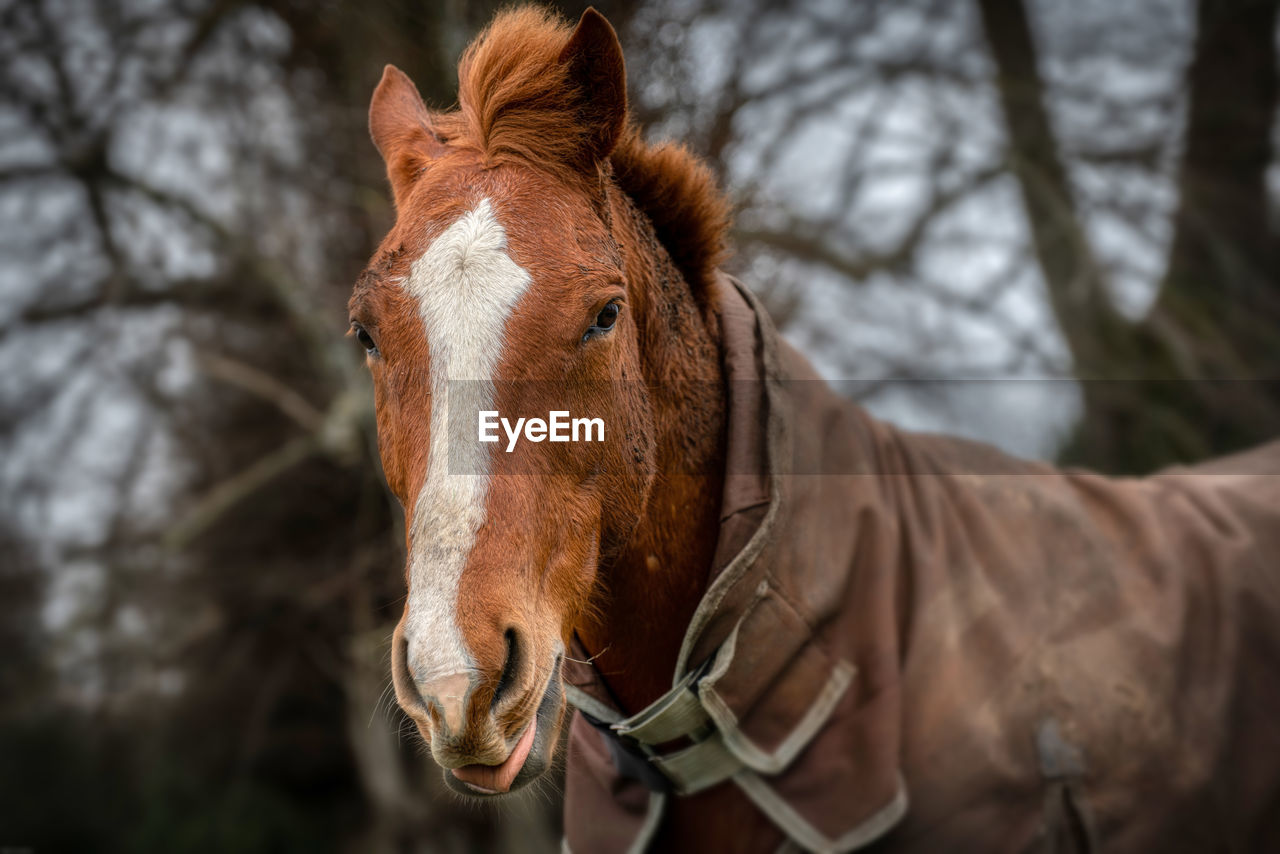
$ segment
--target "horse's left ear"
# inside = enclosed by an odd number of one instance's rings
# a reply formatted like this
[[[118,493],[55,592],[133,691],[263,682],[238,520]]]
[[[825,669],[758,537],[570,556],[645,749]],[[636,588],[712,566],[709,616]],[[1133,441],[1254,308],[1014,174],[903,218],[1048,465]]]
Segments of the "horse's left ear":
[[[588,154],[594,162],[601,162],[612,152],[625,127],[627,115],[626,74],[622,49],[615,31],[607,19],[591,6],[582,15],[570,39],[559,56],[560,62],[568,66],[570,79],[580,89],[582,104],[579,115],[589,128]]]

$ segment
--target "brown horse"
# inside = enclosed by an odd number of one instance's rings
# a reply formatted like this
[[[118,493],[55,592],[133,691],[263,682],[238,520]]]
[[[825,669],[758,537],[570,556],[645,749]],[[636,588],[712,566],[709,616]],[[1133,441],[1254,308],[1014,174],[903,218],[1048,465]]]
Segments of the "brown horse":
[[[1277,447],[1193,471],[1125,483],[1014,460],[977,444],[899,433],[834,396],[778,337],[748,292],[718,272],[728,211],[706,168],[680,147],[647,144],[628,120],[623,54],[609,23],[590,9],[574,29],[535,9],[503,12],[461,59],[458,111],[431,113],[405,75],[388,66],[369,111],[372,136],[386,163],[398,216],[350,301],[352,331],[369,354],[385,477],[406,511],[408,600],[392,646],[395,692],[455,790],[484,798],[516,790],[547,771],[572,701],[574,712],[567,767],[566,843],[574,851],[676,846],[690,850],[848,850],[869,845],[897,850],[1159,850],[1280,845],[1280,740],[1272,720],[1280,705],[1280,644],[1272,627],[1280,608],[1280,485]]]

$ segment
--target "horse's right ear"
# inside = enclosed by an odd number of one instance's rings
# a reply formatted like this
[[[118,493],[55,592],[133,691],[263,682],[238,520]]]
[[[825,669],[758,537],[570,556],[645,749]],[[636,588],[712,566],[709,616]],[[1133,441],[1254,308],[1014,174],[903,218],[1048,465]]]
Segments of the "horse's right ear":
[[[431,128],[431,117],[414,83],[394,65],[387,65],[372,98],[369,115],[370,134],[385,163],[396,207],[400,208],[419,172],[431,161],[443,153],[444,147]]]

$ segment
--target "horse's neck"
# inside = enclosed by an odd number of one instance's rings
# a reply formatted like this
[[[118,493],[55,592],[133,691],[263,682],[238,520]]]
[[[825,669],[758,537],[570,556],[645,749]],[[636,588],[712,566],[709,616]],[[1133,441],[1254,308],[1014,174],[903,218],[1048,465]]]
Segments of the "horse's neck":
[[[658,471],[643,518],[626,548],[603,568],[605,597],[597,623],[580,633],[590,652],[596,655],[595,665],[626,710],[636,712],[668,689],[685,630],[705,589],[718,534],[725,451],[725,396],[718,321],[704,300],[696,301],[688,284],[658,245],[651,224],[620,194],[611,204],[615,231],[622,249],[631,295],[629,299],[641,332],[642,363],[654,416]]]

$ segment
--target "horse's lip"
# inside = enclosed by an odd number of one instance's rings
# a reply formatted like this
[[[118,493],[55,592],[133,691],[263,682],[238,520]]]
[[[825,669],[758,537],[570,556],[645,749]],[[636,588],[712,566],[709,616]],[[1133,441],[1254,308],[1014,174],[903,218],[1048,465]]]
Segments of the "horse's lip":
[[[544,688],[541,701],[507,758],[497,765],[471,765],[445,771],[445,777],[450,787],[461,793],[484,797],[500,797],[527,784],[531,780],[545,772],[549,750],[555,749],[550,740],[558,729],[556,714],[560,707],[563,695],[560,678],[561,651],[557,656]],[[494,772],[502,768],[501,779],[495,779]]]
[[[536,734],[538,722],[536,714],[532,719],[506,759],[498,765],[471,764],[452,769],[452,774],[474,791],[481,794],[496,794],[508,792],[514,780],[526,762]]]

